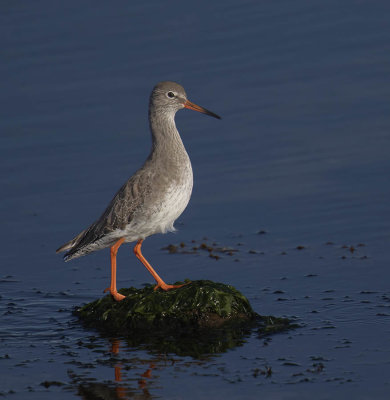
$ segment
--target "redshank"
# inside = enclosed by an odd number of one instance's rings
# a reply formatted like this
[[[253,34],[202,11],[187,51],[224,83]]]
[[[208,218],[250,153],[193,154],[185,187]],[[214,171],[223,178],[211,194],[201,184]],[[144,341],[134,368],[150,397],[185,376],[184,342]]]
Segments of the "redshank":
[[[157,83],[151,94],[149,105],[149,122],[152,135],[152,150],[144,164],[119,190],[98,220],[71,240],[59,248],[56,252],[68,251],[64,256],[65,262],[104,248],[110,247],[111,261],[111,284],[105,291],[109,291],[116,301],[123,300],[124,296],[117,291],[116,282],[116,257],[119,247],[124,243],[137,241],[133,252],[148,270],[157,282],[155,289],[169,290],[183,286],[166,284],[142,255],[141,248],[144,239],[154,234],[174,231],[173,223],[182,214],[188,203],[191,195],[193,184],[193,177],[191,163],[175,124],[174,118],[177,111],[183,108],[194,110],[211,116],[220,119],[218,115],[189,101],[183,87],[177,83],[168,81]]]

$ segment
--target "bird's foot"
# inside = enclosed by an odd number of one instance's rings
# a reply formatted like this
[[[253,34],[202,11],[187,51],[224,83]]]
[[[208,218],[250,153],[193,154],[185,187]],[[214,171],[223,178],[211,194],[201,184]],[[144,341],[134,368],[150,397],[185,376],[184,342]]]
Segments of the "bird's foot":
[[[166,284],[166,283],[162,281],[163,282],[158,282],[156,286],[155,285],[154,290],[157,290],[159,288],[164,289],[162,290],[166,291],[173,289],[176,289],[184,286],[190,283],[190,282],[184,284],[178,285],[174,285]]]
[[[104,290],[104,293],[109,292],[111,292],[110,293],[114,300],[119,302],[119,301],[123,300],[126,296],[123,295],[117,292],[117,290],[113,290],[109,287]]]

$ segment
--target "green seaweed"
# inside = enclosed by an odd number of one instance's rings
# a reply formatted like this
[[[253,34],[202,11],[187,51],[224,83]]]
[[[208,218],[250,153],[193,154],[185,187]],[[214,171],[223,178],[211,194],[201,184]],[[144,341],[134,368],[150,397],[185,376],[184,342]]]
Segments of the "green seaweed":
[[[75,310],[75,314],[83,321],[86,326],[94,328],[107,335],[116,336],[124,336],[130,346],[145,346],[150,349],[197,357],[207,354],[219,353],[242,344],[254,328],[258,328],[259,334],[271,334],[291,328],[289,319],[270,317],[263,317],[254,312],[248,300],[236,289],[232,286],[206,280],[192,281],[180,288],[168,291],[156,290],[151,285],[141,289],[132,288],[119,290],[126,298],[120,302],[114,301],[110,295],[101,298]]]
[[[256,318],[258,322],[258,327],[257,332],[259,337],[263,337],[283,332],[289,330],[298,328],[299,326],[298,324],[294,324],[290,319],[286,318],[271,316],[257,316]]]

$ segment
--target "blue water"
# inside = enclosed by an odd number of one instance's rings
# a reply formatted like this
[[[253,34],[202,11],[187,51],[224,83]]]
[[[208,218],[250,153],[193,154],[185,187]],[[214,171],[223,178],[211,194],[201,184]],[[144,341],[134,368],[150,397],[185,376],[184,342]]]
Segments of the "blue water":
[[[390,282],[388,241],[390,232],[390,120],[389,116],[390,80],[390,5],[385,1],[287,1],[163,2],[39,1],[2,2],[0,17],[0,188],[1,247],[0,258],[0,394],[13,399],[77,398],[98,391],[114,398],[273,398],[277,399],[386,398],[390,387]],[[100,297],[109,280],[108,250],[65,264],[53,251],[97,218],[120,186],[142,163],[151,149],[147,118],[148,96],[154,84],[162,80],[175,80],[184,86],[190,99],[224,117],[219,121],[187,110],[178,112],[176,122],[193,164],[195,184],[191,203],[177,223],[178,233],[148,238],[143,251],[165,280],[208,279],[233,284],[247,296],[258,313],[296,317],[302,328],[264,341],[252,334],[244,345],[201,361],[172,354],[165,356],[129,346],[120,337],[113,352],[113,341],[81,327],[71,313],[73,307]],[[204,255],[171,255],[160,249],[170,243],[201,241],[205,238],[240,250],[235,258],[225,256],[217,261]],[[153,282],[127,245],[118,254],[118,287]],[[257,373],[271,366],[271,377]],[[58,382],[46,388],[42,382]]]

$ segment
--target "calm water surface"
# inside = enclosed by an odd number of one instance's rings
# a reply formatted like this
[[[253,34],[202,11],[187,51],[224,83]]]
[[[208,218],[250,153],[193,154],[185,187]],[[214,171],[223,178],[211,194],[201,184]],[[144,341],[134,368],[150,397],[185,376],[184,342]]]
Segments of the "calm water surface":
[[[390,262],[389,117],[390,7],[387,1],[274,1],[177,2],[59,2],[39,1],[2,2],[0,17],[1,78],[0,105],[0,216],[1,220],[0,285],[0,394],[11,399],[168,398],[172,399],[225,398],[325,399],[353,397],[359,399],[387,398],[390,387]],[[259,314],[295,317],[302,328],[265,339],[252,332],[244,344],[223,353],[196,358],[133,347],[123,338],[107,338],[81,327],[71,313],[74,307],[100,297],[109,280],[109,256],[106,250],[66,264],[53,251],[88,225],[101,213],[117,189],[139,167],[149,152],[150,142],[147,120],[148,95],[156,82],[171,79],[183,84],[191,100],[223,116],[221,122],[187,110],[177,113],[177,124],[193,163],[195,184],[190,206],[176,224],[179,233],[148,238],[143,251],[166,280],[207,279],[233,284],[247,296]],[[119,253],[119,286],[141,286],[152,279],[126,246]],[[224,256],[217,262],[205,253],[172,255],[161,249],[171,243],[192,245],[192,240],[232,247],[239,250],[234,257]]]

